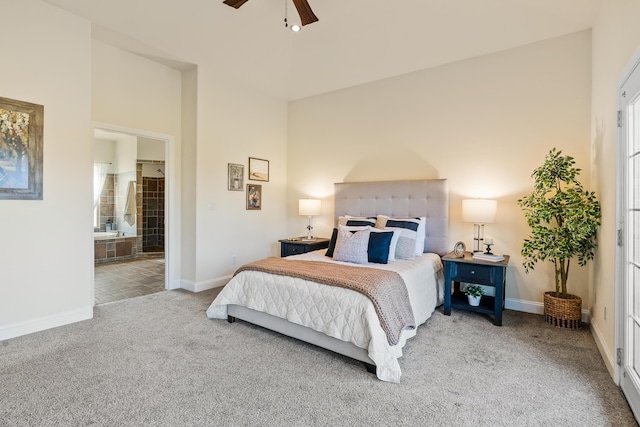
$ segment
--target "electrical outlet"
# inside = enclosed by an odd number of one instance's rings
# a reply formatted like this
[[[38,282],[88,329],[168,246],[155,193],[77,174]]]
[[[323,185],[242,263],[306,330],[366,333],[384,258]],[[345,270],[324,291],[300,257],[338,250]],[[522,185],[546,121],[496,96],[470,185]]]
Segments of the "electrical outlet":
[[[233,255],[231,259],[231,263],[232,265],[236,265],[237,261],[237,256],[235,255]]]

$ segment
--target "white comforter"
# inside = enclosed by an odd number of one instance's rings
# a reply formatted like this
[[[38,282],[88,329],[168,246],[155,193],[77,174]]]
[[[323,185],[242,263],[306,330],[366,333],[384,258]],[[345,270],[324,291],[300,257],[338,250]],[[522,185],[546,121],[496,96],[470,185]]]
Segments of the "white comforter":
[[[393,347],[388,344],[385,332],[380,325],[373,303],[364,295],[352,290],[320,284],[296,278],[253,271],[244,271],[233,278],[218,295],[207,311],[208,318],[227,319],[227,304],[236,304],[258,311],[267,313],[310,328],[335,338],[349,342],[368,351],[369,357],[375,362],[378,378],[385,381],[399,382],[401,373],[398,361],[407,339],[415,336],[417,329],[403,331],[399,343]],[[424,254],[414,260],[397,260],[389,264],[368,264],[364,266],[379,268],[398,272],[403,278],[407,287],[415,319],[417,325],[424,323],[443,300],[443,271],[440,257],[435,254]],[[328,262],[336,262],[324,255],[326,249],[285,258],[292,261],[301,259]]]

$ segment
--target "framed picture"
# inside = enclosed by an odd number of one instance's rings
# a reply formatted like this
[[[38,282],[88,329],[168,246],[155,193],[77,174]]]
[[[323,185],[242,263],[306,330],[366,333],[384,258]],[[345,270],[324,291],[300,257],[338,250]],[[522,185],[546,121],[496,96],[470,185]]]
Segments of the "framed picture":
[[[43,200],[43,115],[44,107],[41,105],[0,97],[0,199],[20,199]]]
[[[244,191],[244,165],[228,163],[228,191]]]
[[[262,185],[254,184],[247,184],[246,187],[247,187],[246,196],[247,197],[246,208],[248,210],[260,210],[262,203]]]
[[[248,176],[249,180],[262,181],[269,181],[269,161],[267,160],[249,157],[249,174]]]

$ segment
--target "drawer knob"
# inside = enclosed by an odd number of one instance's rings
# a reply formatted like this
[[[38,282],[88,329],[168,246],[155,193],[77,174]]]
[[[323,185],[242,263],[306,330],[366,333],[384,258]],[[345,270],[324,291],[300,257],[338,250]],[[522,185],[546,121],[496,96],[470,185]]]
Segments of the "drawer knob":
[[[470,274],[474,275],[472,274],[475,274],[475,270],[471,270],[470,273]]]

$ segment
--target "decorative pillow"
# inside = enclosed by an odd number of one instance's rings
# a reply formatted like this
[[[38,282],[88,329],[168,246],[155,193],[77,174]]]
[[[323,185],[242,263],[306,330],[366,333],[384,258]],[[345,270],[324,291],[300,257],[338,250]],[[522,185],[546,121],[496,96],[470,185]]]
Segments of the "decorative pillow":
[[[339,261],[361,264],[366,264],[368,261],[368,245],[371,232],[368,228],[363,230],[353,232],[344,226],[339,225],[333,259]]]
[[[332,234],[327,251],[324,256],[333,257],[334,252],[337,239],[338,228],[334,228]],[[370,228],[369,226],[343,226],[352,232],[363,230]]]
[[[338,217],[338,224],[348,226],[369,226],[374,227],[376,226],[377,218],[375,217],[356,217],[348,215]]]
[[[367,251],[368,255],[368,261],[372,263],[387,264],[389,259],[390,247],[392,239],[394,235],[394,231],[389,231],[385,232],[371,232]]]
[[[397,245],[400,235],[400,231],[396,230],[384,230],[376,228],[371,228],[372,235],[376,233],[386,233],[391,232],[393,233],[389,248],[388,263],[396,260],[395,256]]]
[[[422,254],[424,250],[424,237],[426,222],[426,218],[393,218],[383,215],[378,215],[377,220],[377,227],[386,230],[396,230],[400,231],[400,237],[396,249],[396,258],[403,259],[412,259]]]
[[[327,251],[326,250],[325,256],[329,257],[333,257],[334,252],[337,239],[338,229],[334,227],[330,240]]]
[[[371,231],[367,252],[369,262],[386,264],[395,260],[395,252],[399,236],[399,232],[392,230],[387,231],[369,227],[361,227],[343,226],[352,233],[366,229]],[[334,227],[332,234],[325,256],[333,258],[337,239],[338,229]]]

